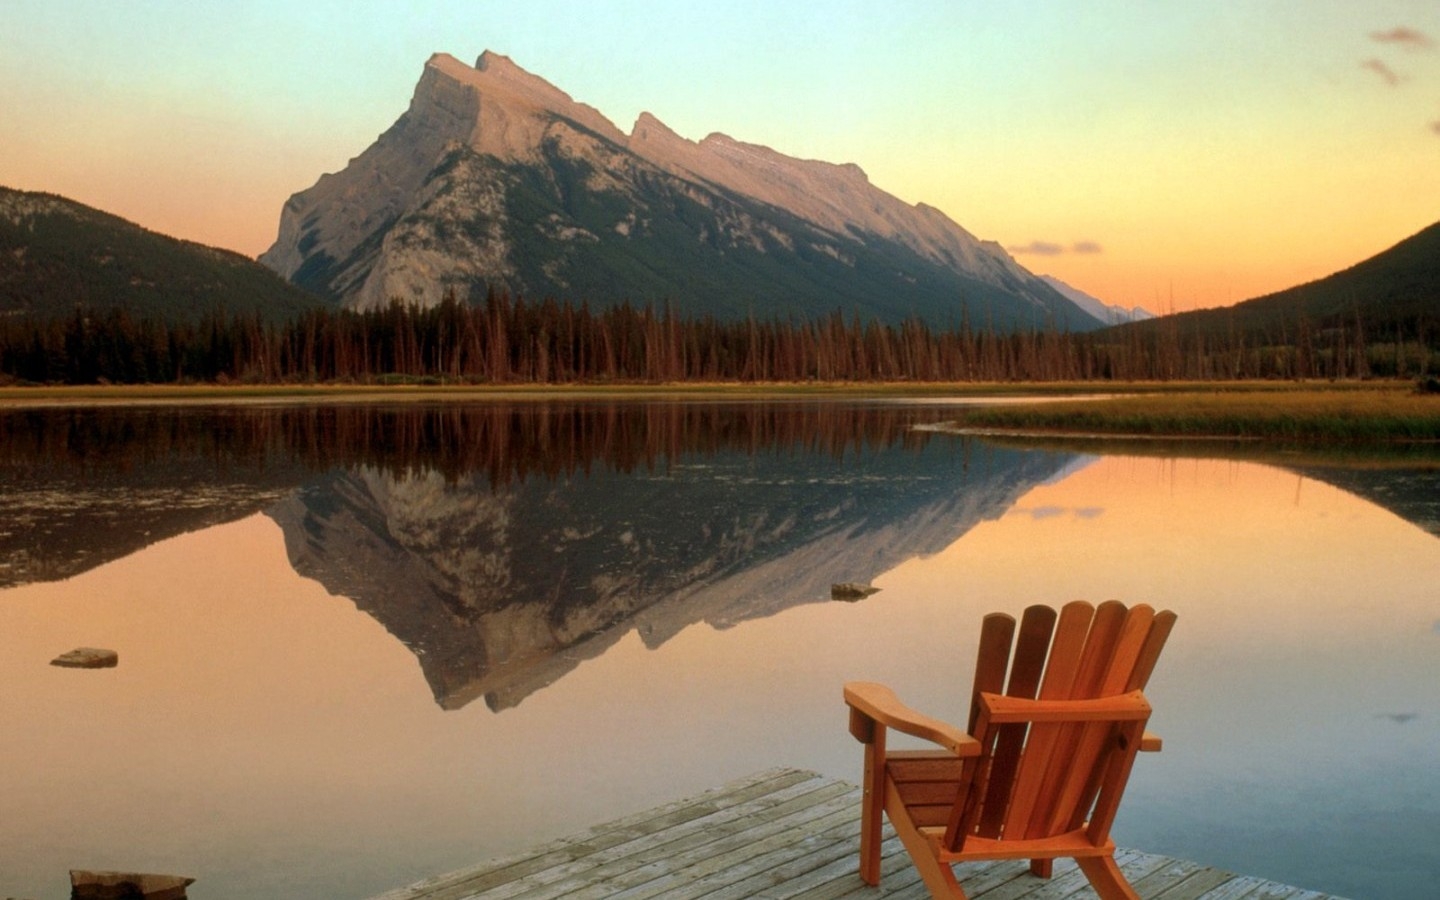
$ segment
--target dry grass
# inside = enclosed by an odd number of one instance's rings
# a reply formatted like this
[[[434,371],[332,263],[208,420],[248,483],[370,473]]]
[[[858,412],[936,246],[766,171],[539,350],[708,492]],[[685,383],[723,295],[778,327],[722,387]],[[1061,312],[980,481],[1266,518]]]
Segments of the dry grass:
[[[1339,442],[1348,443],[1440,441],[1440,396],[1421,394],[1409,383],[1375,385],[1256,387],[1220,389],[1189,386],[1183,391],[1120,396],[1096,401],[1061,401],[1041,405],[992,407],[961,411],[957,419],[961,427],[1052,434],[1085,434],[1179,438],[1218,437],[1297,442]]]

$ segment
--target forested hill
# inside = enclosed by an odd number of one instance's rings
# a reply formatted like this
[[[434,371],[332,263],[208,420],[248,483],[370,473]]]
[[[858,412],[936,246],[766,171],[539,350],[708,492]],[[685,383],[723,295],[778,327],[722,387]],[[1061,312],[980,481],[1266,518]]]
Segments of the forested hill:
[[[1440,221],[1368,259],[1328,277],[1224,308],[1194,311],[1136,324],[1118,326],[1116,331],[1135,330],[1146,336],[1168,329],[1183,336],[1202,336],[1213,345],[1240,340],[1249,345],[1293,345],[1329,332],[1344,331],[1368,341],[1433,341],[1440,326]]]
[[[28,314],[41,319],[72,315],[78,309],[107,313],[118,308],[136,316],[175,322],[193,320],[210,311],[249,315],[257,313],[269,321],[289,320],[324,301],[280,278],[264,266],[241,255],[158,234],[113,215],[55,195],[0,188],[0,315]]]

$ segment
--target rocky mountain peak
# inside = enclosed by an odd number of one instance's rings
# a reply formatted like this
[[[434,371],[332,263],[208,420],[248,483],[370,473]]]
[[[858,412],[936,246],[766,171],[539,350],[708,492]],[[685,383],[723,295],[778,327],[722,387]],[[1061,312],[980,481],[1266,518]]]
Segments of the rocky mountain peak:
[[[680,310],[698,314],[827,313],[841,307],[895,321],[918,314],[938,324],[956,321],[961,305],[996,322],[1056,321],[1084,329],[1088,315],[1023,268],[996,245],[982,243],[936,209],[910,205],[874,186],[860,166],[797,158],[716,132],[697,142],[678,135],[651,113],[642,113],[628,136],[602,114],[503,55],[486,50],[472,67],[445,53],[430,56],[406,113],[342,172],[326,176],[285,204],[276,243],[260,260],[290,280],[352,306],[377,306],[395,298],[430,305],[452,290],[461,296],[482,296],[487,287],[594,303],[676,301]]]
[[[676,133],[663,122],[648,111],[643,111],[639,116],[633,126],[629,140],[629,145],[633,148],[648,141],[691,143]]]

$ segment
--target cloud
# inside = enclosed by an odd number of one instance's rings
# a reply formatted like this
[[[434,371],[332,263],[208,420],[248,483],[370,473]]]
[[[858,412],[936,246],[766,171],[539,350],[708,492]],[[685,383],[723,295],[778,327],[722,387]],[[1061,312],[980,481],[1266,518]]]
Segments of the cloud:
[[[1370,58],[1361,63],[1361,67],[1377,74],[1388,84],[1392,86],[1398,85],[1402,79],[1399,75],[1384,62],[1375,58]]]
[[[1043,505],[1023,508],[1019,507],[1014,508],[1006,514],[1025,516],[1037,522],[1069,516],[1080,520],[1090,520],[1098,518],[1104,514],[1104,508],[1091,506],[1070,508],[1056,505]]]
[[[1064,253],[1064,247],[1060,244],[1038,240],[1034,240],[1027,245],[1008,247],[1009,252],[1017,254],[1030,254],[1052,256]]]
[[[1069,247],[1057,242],[1047,241],[1036,239],[1025,245],[1013,245],[1006,248],[1011,254],[1025,254],[1045,256],[1058,256],[1066,253],[1085,254],[1096,254],[1104,252],[1102,246],[1097,242],[1090,240],[1084,240],[1076,241]]]
[[[1431,130],[1438,135],[1440,135],[1440,120],[1434,120],[1430,125]]]
[[[1435,44],[1429,36],[1417,30],[1407,27],[1401,26],[1382,32],[1372,32],[1370,36],[1372,40],[1382,43],[1399,45],[1411,49],[1428,49]]]

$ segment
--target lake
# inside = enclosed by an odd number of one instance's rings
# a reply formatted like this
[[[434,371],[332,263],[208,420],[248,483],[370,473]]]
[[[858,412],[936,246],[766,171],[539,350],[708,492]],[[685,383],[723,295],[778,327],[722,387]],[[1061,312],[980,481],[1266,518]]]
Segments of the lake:
[[[1117,843],[1354,898],[1430,898],[1440,875],[1440,453],[1347,460],[1292,451],[1259,458],[1242,446],[1034,445],[946,433],[949,404],[921,402],[534,401],[449,405],[357,405],[8,410],[0,418],[0,897],[65,897],[71,867],[189,874],[192,898],[361,898],[770,768],[789,765],[857,781],[862,749],[847,734],[843,681],[884,680],[919,709],[963,724],[980,618],[989,611],[1114,598],[1176,610],[1180,620],[1148,690],[1165,751],[1140,758],[1116,826]],[[52,667],[51,658],[81,645],[116,649],[120,665],[103,671]],[[881,590],[855,603],[829,599],[832,582],[866,582]]]

